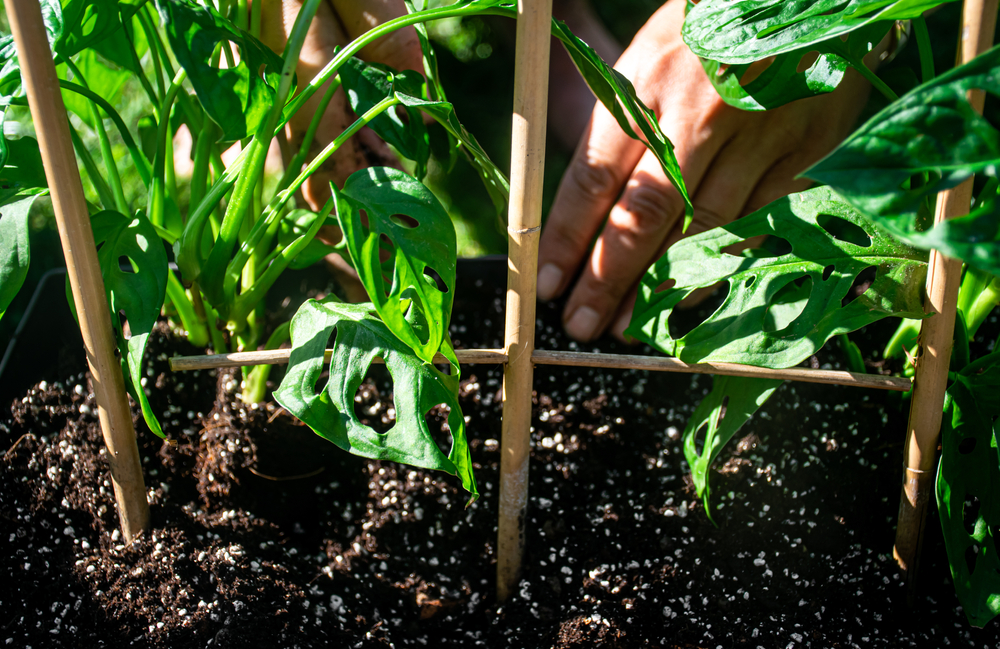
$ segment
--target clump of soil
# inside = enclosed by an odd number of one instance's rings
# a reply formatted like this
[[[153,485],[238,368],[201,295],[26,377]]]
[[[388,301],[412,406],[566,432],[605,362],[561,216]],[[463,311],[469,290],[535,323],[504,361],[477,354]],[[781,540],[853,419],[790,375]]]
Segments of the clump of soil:
[[[525,574],[515,597],[500,607],[494,597],[500,370],[484,366],[465,367],[461,398],[482,498],[468,510],[458,480],[437,473],[349,456],[317,436],[272,402],[249,408],[236,403],[239,380],[231,373],[171,374],[166,356],[193,352],[162,327],[151,336],[147,385],[170,440],[157,440],[136,417],[152,515],[152,531],[126,548],[119,535],[92,393],[84,373],[37,385],[11,404],[0,425],[6,451],[0,471],[0,611],[0,644],[19,647],[587,647],[997,647],[997,629],[970,629],[954,596],[933,511],[925,544],[921,595],[911,611],[891,555],[906,408],[895,395],[823,386],[785,384],[717,462],[712,478],[715,526],[694,495],[679,440],[686,420],[711,383],[703,377],[566,368],[537,368]],[[479,278],[459,288],[453,336],[464,347],[499,346],[503,291]],[[379,427],[394,417],[388,377],[375,372],[358,394],[357,412]],[[549,349],[575,349],[560,333],[557,306],[541,307],[538,346]],[[838,365],[834,354],[815,359],[816,364]],[[636,351],[601,342],[602,351]]]

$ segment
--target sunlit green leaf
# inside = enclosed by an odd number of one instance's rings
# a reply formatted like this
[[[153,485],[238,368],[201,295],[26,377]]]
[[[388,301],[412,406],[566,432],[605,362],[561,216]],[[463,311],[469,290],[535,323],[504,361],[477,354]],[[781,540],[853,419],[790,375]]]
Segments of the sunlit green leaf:
[[[62,19],[61,32],[55,46],[55,51],[65,56],[71,56],[108,38],[121,28],[119,13],[119,3],[115,0],[66,0],[62,6]]]
[[[693,214],[693,208],[671,143],[662,132],[655,114],[639,99],[631,82],[601,59],[595,50],[575,36],[563,22],[553,21],[552,32],[563,44],[580,73],[596,97],[614,117],[624,132],[634,139],[640,139],[632,127],[632,122],[638,126],[643,141],[659,162],[666,176],[676,188],[685,202],[685,229]]]
[[[199,99],[208,114],[222,129],[224,141],[233,141],[252,136],[267,117],[275,101],[283,60],[265,45],[218,14],[213,8],[200,5],[188,0],[162,0],[159,5],[170,46],[179,64],[185,69]],[[233,68],[221,68],[210,65],[213,53],[219,45],[227,46],[231,43],[238,47],[239,63]]]
[[[374,167],[356,172],[345,182],[343,190],[334,189],[337,216],[356,270],[378,313],[389,329],[424,360],[430,362],[441,347],[449,323],[454,295],[457,249],[454,228],[447,212],[433,194],[420,182],[403,172],[392,168]],[[417,320],[407,319],[407,314],[420,315]]]
[[[888,316],[923,318],[922,291],[926,274],[926,255],[890,238],[828,188],[816,188],[775,202],[731,224],[686,239],[671,247],[642,278],[632,321],[626,333],[688,362],[723,361],[770,367],[790,367],[809,357],[834,335],[848,332]],[[670,334],[670,316],[679,301],[699,288],[712,286],[723,281],[730,287],[724,302],[708,319],[677,339]],[[843,306],[859,273],[874,266],[876,278],[862,295]],[[766,233],[771,249],[729,253],[726,248]]]
[[[351,453],[364,457],[394,461],[457,475],[474,500],[478,496],[458,398],[457,366],[450,376],[417,358],[375,315],[371,304],[320,303],[310,299],[299,310],[291,323],[292,351],[286,376],[273,396],[282,406],[312,428],[316,433]],[[393,380],[393,396],[397,422],[383,435],[361,423],[355,413],[355,394],[375,358],[383,359]],[[425,415],[439,403],[449,407],[448,423],[452,440],[451,452],[446,456],[439,448],[428,427]],[[328,365],[323,359],[327,347],[334,349]]]
[[[689,11],[681,34],[695,55],[726,64],[746,64],[794,51],[818,50],[818,45],[877,22],[917,17],[929,8],[952,0],[929,1],[925,0],[848,0],[702,0]],[[889,29],[887,23],[881,31],[883,36]]]
[[[364,114],[380,102],[398,92],[412,96],[420,96],[424,78],[414,71],[399,72],[381,64],[367,63],[356,57],[352,57],[340,69],[340,77],[353,111],[358,115]],[[426,174],[428,158],[430,153],[428,133],[419,110],[410,106],[404,106],[408,117],[405,121],[397,111],[392,109],[383,112],[370,121],[368,125],[382,140],[393,147],[401,155],[415,163],[414,175],[419,181]]]
[[[35,188],[21,190],[14,193],[7,193],[0,201],[0,319],[20,289],[27,275],[30,261],[30,246],[28,217],[33,202],[47,191]]]
[[[1000,162],[1000,132],[986,119],[975,112],[965,97],[968,90],[981,89],[993,94],[1000,94],[1000,77],[995,73],[1000,65],[1000,47],[996,47],[970,62],[918,87],[873,117],[832,153],[804,173],[809,177],[832,186],[847,200],[892,234],[913,246],[925,249],[933,248],[995,274],[1000,274],[1000,203],[994,182],[969,216],[950,220],[927,230],[918,215],[923,204],[943,189],[954,187],[976,173],[997,179]]]
[[[942,448],[938,471],[936,493],[943,535],[956,593],[970,623],[981,628],[1000,613],[1000,560],[996,536],[1000,531],[1000,455],[998,449],[996,418],[1000,413],[1000,365],[997,359],[981,373],[960,374],[948,390],[942,429]]]
[[[710,513],[709,501],[710,497],[709,474],[711,465],[742,425],[760,408],[783,381],[777,380],[724,376],[714,376],[712,390],[697,407],[688,422],[683,433],[684,453],[691,470],[697,494],[702,498],[706,511]]]
[[[165,297],[168,267],[166,254],[158,235],[141,211],[131,218],[113,211],[103,211],[93,216],[91,221],[102,274],[122,359],[122,368],[130,392],[140,405],[147,425],[157,436],[164,436],[141,385],[141,380],[144,375],[142,359],[148,337],[159,315]],[[119,313],[123,313],[128,325],[130,335],[126,338]],[[127,269],[130,265],[132,270],[122,270],[123,264]]]

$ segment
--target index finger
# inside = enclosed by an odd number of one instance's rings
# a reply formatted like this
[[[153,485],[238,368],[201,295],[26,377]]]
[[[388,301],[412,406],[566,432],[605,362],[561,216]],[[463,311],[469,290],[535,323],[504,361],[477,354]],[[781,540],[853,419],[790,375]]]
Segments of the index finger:
[[[394,31],[374,41],[363,48],[360,53],[361,57],[368,61],[381,63],[398,70],[410,69],[423,73],[423,57],[416,31],[411,25]],[[403,0],[332,0],[332,4],[337,13],[348,36],[352,40],[372,29],[393,19],[408,14]]]
[[[626,135],[608,110],[599,104],[595,109],[584,135],[561,181],[540,240],[538,265],[539,271],[537,290],[539,299],[548,300],[561,294],[580,265],[605,217],[617,198],[644,150],[644,145]]]

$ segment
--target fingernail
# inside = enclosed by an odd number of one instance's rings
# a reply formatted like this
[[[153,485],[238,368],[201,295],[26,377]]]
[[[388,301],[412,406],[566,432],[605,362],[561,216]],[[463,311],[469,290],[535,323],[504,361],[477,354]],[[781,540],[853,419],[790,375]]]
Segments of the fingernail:
[[[585,306],[580,306],[573,314],[567,322],[565,326],[566,331],[572,338],[582,341],[588,341],[594,337],[597,332],[597,328],[600,323],[600,314],[592,308]]]
[[[544,265],[540,270],[538,274],[536,291],[538,299],[545,301],[550,300],[554,298],[561,284],[563,276],[563,271],[558,267],[550,263]]]

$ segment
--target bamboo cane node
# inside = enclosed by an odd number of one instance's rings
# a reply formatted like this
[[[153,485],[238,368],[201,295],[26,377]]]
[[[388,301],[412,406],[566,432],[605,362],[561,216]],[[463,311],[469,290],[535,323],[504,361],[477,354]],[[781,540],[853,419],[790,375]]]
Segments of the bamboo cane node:
[[[519,229],[511,227],[508,227],[508,233],[516,235],[522,235],[534,233],[540,231],[541,226],[534,226],[534,227]]]

